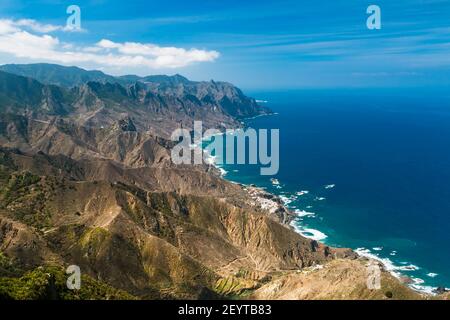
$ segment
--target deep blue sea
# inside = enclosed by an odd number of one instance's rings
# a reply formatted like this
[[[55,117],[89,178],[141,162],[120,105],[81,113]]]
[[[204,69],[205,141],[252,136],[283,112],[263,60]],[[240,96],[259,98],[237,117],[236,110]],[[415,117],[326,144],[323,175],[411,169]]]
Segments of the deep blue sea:
[[[224,165],[226,179],[246,184],[253,183],[283,197],[288,207],[300,213],[294,224],[300,233],[334,246],[349,247],[363,253],[377,255],[394,271],[411,277],[418,289],[441,286],[450,287],[450,90],[398,89],[365,89],[341,90],[313,90],[278,92],[246,92],[261,101],[278,114],[249,120],[245,123],[252,128],[280,128],[280,171],[274,178],[278,179],[279,185],[273,183],[272,177],[260,176],[258,166],[244,165]]]

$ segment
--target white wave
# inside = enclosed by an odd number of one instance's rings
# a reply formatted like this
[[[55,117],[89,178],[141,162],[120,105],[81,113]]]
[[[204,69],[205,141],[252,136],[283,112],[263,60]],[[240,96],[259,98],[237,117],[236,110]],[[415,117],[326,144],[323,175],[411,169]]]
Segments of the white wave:
[[[299,217],[311,216],[315,216],[315,213],[306,211],[305,210],[297,209],[293,212]]]
[[[316,196],[315,201],[323,201],[327,199],[324,197],[317,197]]]
[[[436,273],[428,273],[427,276],[433,278],[439,275]]]
[[[206,164],[213,165],[215,165],[216,161],[216,156],[213,156],[208,153],[205,152],[204,156],[204,160]]]
[[[287,206],[295,200],[295,198],[282,195],[279,196],[279,197],[283,202],[285,206]]]
[[[384,249],[381,247],[376,247],[372,248],[374,251],[381,251]]]
[[[228,172],[224,169],[219,167],[217,167],[220,172],[221,176],[225,176]]]
[[[412,264],[408,264],[410,265],[400,266],[398,266],[397,269],[403,271],[415,271],[420,269],[420,268]]]
[[[328,184],[330,185],[327,185],[323,188],[327,189],[331,189],[335,187],[337,185],[333,184]]]
[[[225,176],[228,172],[217,164],[217,156],[213,155],[212,155],[205,149],[203,149],[203,158],[205,163],[213,166],[219,170],[221,177]],[[211,137],[224,135],[224,133],[218,133],[210,135],[204,137],[202,141],[206,140],[207,138],[211,138]],[[195,148],[199,147],[195,144],[193,144],[194,148]]]
[[[404,275],[398,271],[414,271],[420,269],[420,268],[416,266],[411,264],[403,266],[397,266],[388,258],[382,258],[377,255],[372,253],[369,249],[363,248],[357,248],[355,251],[358,255],[375,260],[381,262],[387,271],[397,278],[400,278]],[[411,278],[413,283],[408,285],[412,288],[417,291],[429,294],[434,294],[434,291],[436,288],[429,286],[423,286],[424,280],[419,278]]]
[[[411,278],[411,279],[414,283],[415,284],[419,285],[424,283],[426,282],[422,279],[418,278]]]
[[[309,191],[305,190],[301,190],[303,191],[296,192],[297,197],[298,196],[302,196],[305,195],[309,193]]]
[[[389,258],[381,258],[378,256],[372,253],[369,249],[363,248],[358,248],[354,250],[358,255],[381,262],[383,264],[387,271],[391,272],[395,277],[400,278],[401,274],[397,271],[397,268]]]
[[[312,240],[321,241],[328,237],[327,236],[327,235],[323,233],[318,230],[313,229],[309,228],[304,228],[301,232],[301,233],[304,237],[312,239]]]
[[[426,282],[422,279],[420,278],[412,278],[410,279],[414,282],[409,286],[418,291],[432,295],[436,294],[435,293],[436,288],[435,287],[423,285]]]
[[[309,228],[303,227],[293,222],[292,225],[297,232],[306,238],[307,238],[318,241],[325,240],[323,239],[327,238],[327,235],[318,230],[313,229]]]
[[[394,250],[390,252],[391,257],[392,256],[395,256],[397,253],[398,252]]]
[[[275,178],[271,178],[270,180],[273,185],[279,185],[280,184],[279,180]]]

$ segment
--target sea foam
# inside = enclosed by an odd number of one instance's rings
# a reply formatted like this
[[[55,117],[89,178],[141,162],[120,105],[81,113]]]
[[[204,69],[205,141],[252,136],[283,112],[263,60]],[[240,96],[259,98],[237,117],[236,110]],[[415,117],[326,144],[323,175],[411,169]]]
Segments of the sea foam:
[[[311,216],[315,216],[315,213],[306,211],[305,210],[297,209],[293,212],[299,217]]]
[[[383,258],[373,253],[369,249],[363,248],[358,248],[354,251],[359,255],[371,259],[378,261],[383,264],[384,268],[389,272],[395,277],[400,279],[403,275],[400,271],[406,272],[419,270],[420,268],[414,265],[409,264],[402,266],[398,266],[393,263],[389,258]],[[435,287],[423,285],[425,282],[424,280],[417,277],[413,277],[409,279],[411,279],[412,283],[408,285],[413,289],[420,292],[430,294],[434,294]]]
[[[313,239],[311,240],[321,241],[327,238],[327,235],[320,231],[315,229],[304,227],[300,225],[294,221],[291,225],[292,225],[297,232],[306,238]]]

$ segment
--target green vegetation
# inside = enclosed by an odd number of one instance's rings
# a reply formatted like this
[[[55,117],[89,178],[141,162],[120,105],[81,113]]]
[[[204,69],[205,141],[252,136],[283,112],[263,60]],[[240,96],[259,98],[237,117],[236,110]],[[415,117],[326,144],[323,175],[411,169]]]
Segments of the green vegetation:
[[[51,223],[51,211],[45,206],[48,200],[55,191],[56,188],[61,188],[55,178],[42,178],[27,171],[11,173],[1,187],[0,185],[0,209],[8,209],[11,218],[18,220],[28,225],[35,227],[39,230],[49,227]]]
[[[111,236],[111,235],[106,229],[98,227],[94,228],[92,228],[86,231],[81,237],[79,241],[80,244],[82,248],[87,249],[91,252],[98,252],[98,251],[105,240],[108,240]]]
[[[171,207],[169,203],[166,195],[161,193],[151,193],[149,197],[150,202],[149,205],[154,209],[161,212],[162,213],[171,216],[173,215]]]
[[[137,299],[126,292],[112,287],[100,281],[95,280],[89,276],[85,275],[81,275],[81,286],[80,290],[69,290],[66,283],[68,276],[62,267],[58,266],[50,266],[38,267],[30,271],[24,271],[17,267],[13,262],[0,252],[0,300],[82,300],[107,299],[111,300],[120,299]]]
[[[0,190],[0,194],[2,198],[3,205],[6,206],[18,198],[25,195],[31,191],[31,186],[36,184],[40,181],[40,177],[32,174],[28,172],[24,172],[20,173],[14,173],[9,176],[4,186]]]
[[[224,297],[231,299],[242,299],[249,295],[258,287],[258,283],[250,279],[247,279],[230,276],[231,277],[222,278],[217,281],[215,287],[215,292],[219,294]]]
[[[20,277],[0,277],[0,300],[4,299],[11,300],[106,300],[133,300],[137,298],[124,291],[116,289],[110,286],[85,275],[82,275],[80,290],[69,290],[66,284],[67,276],[62,268],[58,267],[48,267],[39,267],[27,273]]]
[[[0,277],[5,276],[15,276],[20,275],[20,269],[16,268],[10,259],[9,259],[0,252]]]
[[[9,153],[5,152],[2,150],[0,150],[0,166],[3,166],[3,169],[7,169],[17,170],[17,166],[15,165],[14,161]]]

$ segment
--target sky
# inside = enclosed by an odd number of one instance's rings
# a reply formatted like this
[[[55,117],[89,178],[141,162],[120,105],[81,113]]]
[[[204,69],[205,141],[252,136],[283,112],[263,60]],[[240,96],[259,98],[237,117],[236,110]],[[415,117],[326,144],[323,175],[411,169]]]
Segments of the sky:
[[[219,1],[215,0],[76,0],[70,1],[48,0],[35,1],[0,0],[0,64],[47,62],[101,70],[112,75],[135,74],[143,75],[158,74],[182,74],[193,80],[218,80],[231,82],[245,89],[275,89],[365,87],[433,87],[450,85],[450,0],[314,0],[238,0]],[[381,10],[381,30],[369,30],[365,23],[370,15],[366,12],[369,5],[377,5]],[[68,5],[78,5],[81,11],[81,30],[70,28],[65,24],[70,15],[66,12]]]

